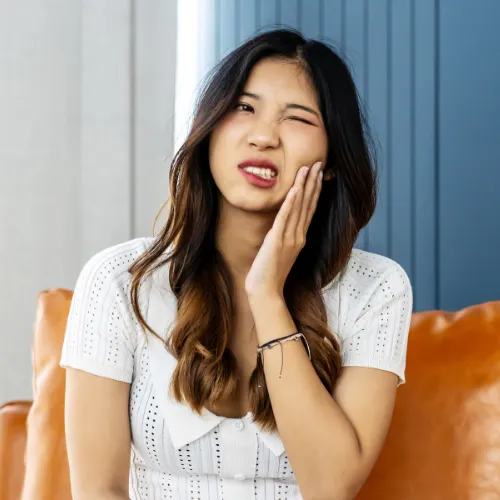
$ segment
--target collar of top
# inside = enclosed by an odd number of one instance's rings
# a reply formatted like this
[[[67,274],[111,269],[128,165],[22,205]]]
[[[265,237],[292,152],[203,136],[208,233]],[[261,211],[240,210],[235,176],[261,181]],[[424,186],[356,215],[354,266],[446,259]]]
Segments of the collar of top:
[[[163,341],[148,333],[146,338],[151,359],[151,372],[154,379],[155,388],[161,388],[155,392],[155,399],[165,418],[173,446],[178,449],[198,439],[209,432],[227,418],[216,415],[205,408],[200,415],[193,411],[190,406],[177,402],[171,397],[169,389],[172,375],[176,365],[177,361],[167,350]],[[168,286],[168,280],[166,274],[153,273],[147,314],[147,322],[154,330],[162,336],[166,335],[176,314],[176,299]],[[255,425],[258,436],[276,457],[284,453],[284,445],[278,433],[265,432]],[[251,419],[252,415],[248,414],[244,419]]]

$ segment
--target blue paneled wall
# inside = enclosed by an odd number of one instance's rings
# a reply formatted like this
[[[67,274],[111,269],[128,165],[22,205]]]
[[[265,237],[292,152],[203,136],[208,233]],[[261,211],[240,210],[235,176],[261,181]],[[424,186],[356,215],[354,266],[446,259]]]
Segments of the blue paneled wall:
[[[338,47],[349,62],[379,147],[380,184],[378,209],[370,224],[360,236],[356,246],[394,258],[406,269],[414,285],[415,311],[439,308],[451,310],[490,300],[500,300],[500,76],[500,57],[497,53],[500,37],[497,22],[500,17],[500,3],[496,0],[413,0],[206,0],[215,14],[206,18],[204,57],[214,62],[259,29],[283,24],[300,29],[308,37],[323,39]]]

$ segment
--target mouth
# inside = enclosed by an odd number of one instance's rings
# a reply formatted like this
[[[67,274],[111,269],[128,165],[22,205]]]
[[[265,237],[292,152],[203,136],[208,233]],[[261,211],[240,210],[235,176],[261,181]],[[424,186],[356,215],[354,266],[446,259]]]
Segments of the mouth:
[[[276,183],[278,175],[278,167],[268,160],[255,158],[253,159],[248,159],[239,164],[238,168],[251,184],[261,187],[270,187]]]

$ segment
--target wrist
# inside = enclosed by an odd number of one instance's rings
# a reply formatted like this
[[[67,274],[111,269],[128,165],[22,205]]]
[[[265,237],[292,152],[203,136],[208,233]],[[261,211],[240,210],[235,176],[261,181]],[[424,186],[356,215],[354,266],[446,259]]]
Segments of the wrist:
[[[291,316],[284,299],[278,295],[272,294],[255,297],[249,303],[255,324],[257,337],[259,345],[269,341],[292,333],[296,331],[296,326]]]
[[[248,293],[247,296],[248,300],[251,310],[257,312],[262,309],[267,311],[271,310],[285,306],[286,308],[286,303],[283,296],[278,293],[270,293]]]

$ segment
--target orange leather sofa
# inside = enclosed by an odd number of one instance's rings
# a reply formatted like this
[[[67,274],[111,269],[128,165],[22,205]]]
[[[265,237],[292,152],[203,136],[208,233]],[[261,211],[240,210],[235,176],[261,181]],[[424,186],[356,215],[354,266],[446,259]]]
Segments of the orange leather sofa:
[[[500,301],[475,306],[453,313],[436,311],[413,314],[406,369],[407,383],[399,388],[393,421],[382,453],[370,477],[357,498],[363,500],[500,500]],[[71,291],[59,289],[42,292],[38,299],[33,350],[34,376],[34,401],[9,402],[0,408],[0,500],[67,500],[71,498],[64,434],[64,399],[65,371],[58,366],[66,321],[72,295]]]

